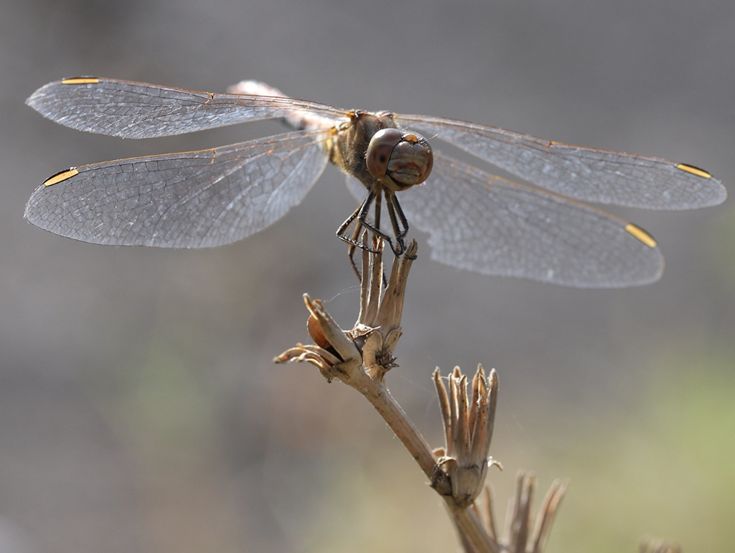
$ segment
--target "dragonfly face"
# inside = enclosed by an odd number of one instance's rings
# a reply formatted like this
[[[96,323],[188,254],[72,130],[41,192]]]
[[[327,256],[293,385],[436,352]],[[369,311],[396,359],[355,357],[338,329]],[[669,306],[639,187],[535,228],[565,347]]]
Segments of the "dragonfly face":
[[[384,179],[388,187],[395,191],[403,190],[424,182],[430,174],[433,164],[433,153],[427,140],[419,135],[412,133],[407,133],[395,128],[381,130],[372,137],[366,153],[366,164],[371,175],[377,179]]]
[[[96,77],[79,77],[46,84],[26,101],[47,118],[78,130],[128,138],[169,136],[261,119],[282,118],[296,131],[206,150],[147,156],[71,167],[48,178],[31,196],[24,215],[30,222],[57,234],[93,243],[191,248],[229,244],[268,227],[303,199],[330,160],[348,174],[348,187],[362,202],[337,232],[354,250],[365,230],[386,237],[399,255],[410,224],[427,234],[432,258],[450,265],[487,274],[521,277],[577,287],[618,287],[644,284],[659,279],[664,262],[654,238],[640,227],[583,202],[675,210],[703,207],[723,202],[726,189],[708,172],[692,165],[664,159],[570,145],[492,127],[429,116],[351,111],[288,97],[262,83],[243,81],[227,95]],[[445,141],[520,178],[528,184],[509,181],[432,149],[419,133]],[[390,216],[390,234],[380,220],[383,210]]]

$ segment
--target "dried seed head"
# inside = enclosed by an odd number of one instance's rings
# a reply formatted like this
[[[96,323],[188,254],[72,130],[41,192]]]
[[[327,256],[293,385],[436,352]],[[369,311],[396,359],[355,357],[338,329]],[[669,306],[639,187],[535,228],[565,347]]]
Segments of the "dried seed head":
[[[504,537],[499,534],[494,511],[494,499],[490,487],[486,487],[477,506],[473,507],[480,516],[488,535],[499,545],[501,550],[519,553],[542,553],[546,545],[558,508],[566,490],[565,486],[558,480],[552,483],[534,520],[531,512],[531,508],[535,487],[535,479],[532,475],[519,472],[518,476],[515,496],[509,500],[505,524]]]
[[[437,462],[441,469],[449,476],[452,487],[452,495],[457,506],[465,507],[471,504],[483,489],[488,467],[497,463],[488,456],[493,430],[498,386],[497,375],[493,369],[487,377],[479,364],[472,381],[471,393],[468,394],[468,383],[466,377],[457,366],[448,378],[446,385],[437,368],[433,376],[439,400],[445,433],[445,447]]]

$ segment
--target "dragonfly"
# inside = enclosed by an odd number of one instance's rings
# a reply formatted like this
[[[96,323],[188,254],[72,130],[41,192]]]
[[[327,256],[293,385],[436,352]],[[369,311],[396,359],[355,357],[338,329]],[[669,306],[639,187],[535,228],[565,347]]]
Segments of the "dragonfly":
[[[489,126],[438,117],[340,108],[285,96],[281,91],[258,81],[242,81],[223,94],[115,79],[84,76],[47,83],[28,98],[27,104],[48,119],[76,130],[131,139],[171,136],[263,119],[281,119],[289,125],[290,131],[243,142],[209,149],[129,158],[71,167],[50,176],[30,196],[24,217],[34,225],[63,236],[96,244],[197,248],[220,246],[241,240],[275,223],[304,198],[330,162],[346,173],[348,187],[360,204],[336,231],[352,255],[356,248],[368,248],[367,233],[383,237],[398,255],[404,253],[409,224],[427,234],[432,259],[452,266],[485,274],[517,277],[581,288],[615,288],[656,282],[663,270],[663,258],[655,239],[641,227],[586,202],[658,210],[680,210],[717,205],[726,199],[726,188],[708,171],[687,163],[562,143]],[[498,176],[433,147],[439,142],[446,143],[519,179],[521,183]]]

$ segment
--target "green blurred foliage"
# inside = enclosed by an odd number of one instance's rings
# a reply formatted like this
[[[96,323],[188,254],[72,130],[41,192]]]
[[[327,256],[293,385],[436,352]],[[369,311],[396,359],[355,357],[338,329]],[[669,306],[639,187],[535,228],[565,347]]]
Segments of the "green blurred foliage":
[[[735,507],[735,404],[731,396],[735,385],[735,356],[731,352],[704,353],[698,358],[684,359],[667,356],[652,367],[650,380],[644,383],[637,405],[602,419],[594,419],[595,425],[579,419],[590,441],[583,438],[554,466],[566,466],[569,474],[573,474],[569,494],[561,514],[554,550],[611,552],[635,551],[637,540],[646,534],[681,543],[685,551],[728,551],[735,540],[735,528],[732,523]],[[599,444],[598,448],[590,450],[588,443]]]

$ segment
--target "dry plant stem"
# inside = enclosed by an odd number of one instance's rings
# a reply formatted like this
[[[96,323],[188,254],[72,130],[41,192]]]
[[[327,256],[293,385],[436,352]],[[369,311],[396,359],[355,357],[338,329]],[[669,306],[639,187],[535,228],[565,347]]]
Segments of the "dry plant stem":
[[[325,309],[323,303],[304,294],[304,301],[309,314],[307,328],[315,343],[310,345],[298,344],[277,357],[276,362],[305,361],[317,366],[327,381],[337,379],[355,389],[367,399],[414,459],[444,501],[466,553],[541,553],[565,488],[559,483],[553,484],[535,520],[530,514],[535,480],[529,475],[519,474],[516,496],[509,502],[505,538],[498,535],[493,515],[491,494],[484,485],[487,469],[497,463],[489,456],[498,394],[498,377],[493,369],[487,374],[479,364],[471,382],[458,366],[445,378],[436,370],[433,377],[444,425],[445,447],[433,450],[386,387],[384,377],[395,364],[393,352],[402,333],[401,319],[408,275],[416,253],[416,244],[412,241],[404,255],[394,261],[388,280],[384,281],[383,242],[375,241],[371,252],[363,251],[359,317],[351,330],[342,330]],[[475,504],[475,498],[484,493],[484,511]]]
[[[369,379],[374,385],[359,390],[372,405],[403,444],[425,473],[436,490],[442,496],[462,539],[467,541],[473,553],[497,553],[501,550],[490,538],[484,529],[481,522],[474,512],[464,507],[457,507],[451,495],[451,483],[438,466],[428,443],[410,421],[403,410],[383,384]]]
[[[497,401],[498,379],[494,369],[487,373],[479,364],[471,383],[457,366],[446,378],[435,371],[433,377],[444,425],[445,448],[432,449],[384,384],[384,377],[396,364],[393,352],[402,333],[401,319],[409,270],[416,255],[416,241],[409,245],[404,255],[394,261],[388,281],[383,280],[383,241],[375,240],[371,252],[363,251],[359,317],[351,330],[342,330],[325,309],[322,302],[303,295],[308,314],[307,328],[315,344],[298,344],[274,358],[279,363],[298,361],[313,364],[329,382],[336,378],[358,391],[368,400],[414,459],[442,498],[456,528],[465,553],[543,553],[559,506],[565,492],[565,486],[557,480],[552,484],[536,516],[532,515],[531,508],[535,485],[534,476],[519,473],[515,495],[508,503],[504,536],[499,535],[494,512],[494,500],[485,480],[487,469],[497,463],[489,455]],[[682,553],[676,545],[651,540],[641,546],[642,553]]]
[[[452,516],[454,524],[460,537],[463,547],[466,553],[500,553],[501,549],[498,543],[491,539],[483,527],[481,522],[475,512],[471,509],[458,507],[445,497],[445,499],[448,510]]]
[[[309,314],[307,327],[316,344],[309,345],[298,344],[276,357],[275,362],[305,361],[316,366],[328,381],[338,379],[361,393],[373,406],[418,464],[436,491],[441,495],[468,550],[474,553],[497,553],[499,549],[486,533],[478,516],[464,505],[459,506],[453,496],[451,479],[438,464],[431,447],[411,422],[406,414],[384,384],[384,376],[395,365],[393,352],[402,333],[401,320],[407,280],[411,265],[416,256],[416,243],[412,242],[402,257],[395,259],[387,282],[383,281],[382,240],[374,243],[373,252],[363,252],[363,261],[359,317],[353,328],[346,331],[341,329],[327,312],[321,302],[304,295],[304,301]]]
[[[393,397],[383,383],[367,377],[351,385],[361,393],[373,406],[418,464],[431,483],[445,501],[448,510],[452,517],[460,535],[472,548],[472,553],[498,553],[499,549],[486,533],[479,518],[470,510],[456,505],[451,495],[451,483],[444,472],[438,466],[431,449],[427,442],[411,422],[405,412]]]
[[[371,404],[384,420],[396,436],[403,444],[439,493],[449,492],[449,484],[439,473],[431,448],[424,438],[411,422],[405,412],[382,383],[366,378],[358,390]]]

